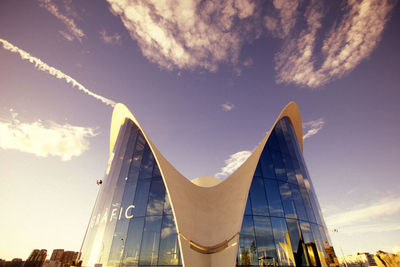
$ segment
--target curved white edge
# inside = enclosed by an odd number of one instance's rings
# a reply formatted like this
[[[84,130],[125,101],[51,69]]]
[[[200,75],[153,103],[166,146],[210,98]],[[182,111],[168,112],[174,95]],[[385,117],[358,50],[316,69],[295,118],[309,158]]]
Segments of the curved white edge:
[[[262,152],[272,131],[269,131],[250,156],[238,169],[222,182],[210,187],[201,187],[191,182],[176,170],[163,156],[152,143],[136,119],[125,105],[118,103],[113,110],[110,135],[110,156],[112,156],[114,146],[120,130],[126,118],[131,119],[142,132],[152,151],[161,173],[172,208],[177,231],[196,243],[205,246],[212,246],[228,239],[240,230],[252,178]],[[234,266],[239,238],[234,238],[226,250],[213,254],[205,255],[192,250],[187,242],[180,237],[179,242],[182,257],[183,265],[187,267],[220,266]],[[290,102],[281,112],[271,128],[272,130],[282,117],[287,117],[292,125],[301,148],[303,151],[302,123],[299,109],[296,103]]]
[[[111,157],[113,151],[115,143],[119,133],[119,131],[125,120],[127,118],[131,119],[142,132],[146,140],[151,146],[154,155],[154,146],[151,142],[136,119],[130,111],[125,105],[121,103],[117,103],[113,110],[111,125],[110,130],[110,149],[109,153]],[[260,144],[266,139],[267,142],[270,134],[275,127],[278,122],[284,117],[288,117],[289,120],[293,127],[298,141],[300,145],[301,150],[303,151],[303,143],[302,124],[301,115],[298,106],[295,102],[289,102],[284,108],[281,112],[276,120],[270,130]]]

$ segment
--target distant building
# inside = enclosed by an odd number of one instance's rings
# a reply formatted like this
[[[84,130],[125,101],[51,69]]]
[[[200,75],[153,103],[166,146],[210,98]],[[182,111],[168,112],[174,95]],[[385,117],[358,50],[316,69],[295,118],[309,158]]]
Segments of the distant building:
[[[78,252],[70,251],[65,251],[62,256],[61,262],[64,264],[70,264],[71,262],[76,260],[78,256]]]
[[[59,261],[47,260],[44,262],[42,267],[63,267],[63,264]]]
[[[2,261],[0,264],[0,266],[5,267],[22,267],[24,263],[24,261],[20,258],[15,258],[10,261]],[[1,265],[2,264],[4,265]]]
[[[43,267],[58,267],[67,265],[71,265],[76,260],[78,256],[78,252],[70,251],[64,251],[64,249],[54,249],[51,256],[49,261],[46,261]]]
[[[36,249],[34,249],[31,253],[30,255],[25,262],[23,266],[26,267],[42,267],[43,264],[46,259],[47,255],[47,250],[45,249],[40,249],[42,250]]]
[[[341,258],[341,264],[347,264],[348,267],[370,267],[377,266],[377,265],[374,259],[374,255],[366,252],[364,253],[359,253],[351,255],[347,255]]]
[[[64,251],[64,249],[54,249],[50,258],[50,261],[57,261],[61,262]]]

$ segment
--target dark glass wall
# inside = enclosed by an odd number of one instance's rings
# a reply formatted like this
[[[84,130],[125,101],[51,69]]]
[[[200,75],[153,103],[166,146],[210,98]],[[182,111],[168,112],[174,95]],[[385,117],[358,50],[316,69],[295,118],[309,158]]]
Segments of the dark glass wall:
[[[104,180],[99,192],[85,239],[83,245],[80,258],[83,262],[83,266],[94,266],[94,264],[102,264],[102,266],[181,266],[180,253],[175,223],[169,200],[162,177],[152,152],[142,133],[131,120],[126,119],[119,132]]]
[[[258,163],[251,185],[246,206],[240,234],[237,258],[237,266],[326,266],[330,263],[326,251],[332,250],[327,235],[326,229],[316,197],[304,161],[303,156],[292,126],[288,118],[284,116],[272,131]]]

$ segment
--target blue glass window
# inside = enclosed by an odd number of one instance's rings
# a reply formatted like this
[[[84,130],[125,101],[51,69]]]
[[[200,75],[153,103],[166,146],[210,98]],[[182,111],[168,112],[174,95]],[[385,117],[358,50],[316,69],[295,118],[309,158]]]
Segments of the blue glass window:
[[[278,184],[276,180],[266,179],[264,181],[265,185],[265,188],[269,206],[270,215],[273,216],[284,217],[284,213],[280,195],[279,193],[279,189]]]
[[[284,181],[287,181],[286,169],[283,161],[281,153],[278,151],[271,151],[271,154],[274,166],[275,172],[277,179]]]
[[[295,263],[294,258],[291,246],[290,247],[290,242],[289,235],[286,224],[285,219],[281,218],[271,217],[271,220],[273,232],[278,258],[280,265],[287,266],[296,266],[294,265]]]
[[[260,157],[250,188],[239,239],[238,258],[238,265],[277,266],[325,266],[326,254],[324,248],[329,245],[318,203],[308,174],[297,138],[288,118],[284,116],[272,131]],[[260,178],[260,166],[263,179],[263,183]],[[260,189],[264,185],[265,193]],[[319,232],[317,236],[314,231]]]
[[[141,166],[140,170],[139,179],[142,179],[151,178],[152,176],[154,164],[154,157],[152,152],[151,151],[151,150],[147,143],[146,145],[143,154],[142,163],[141,161]]]
[[[135,207],[133,210],[133,215],[136,217],[146,216],[145,215],[147,208],[148,199],[151,180],[139,180],[137,184],[137,189],[136,191],[134,203]]]
[[[146,215],[162,215],[163,213],[164,208],[165,192],[165,187],[163,182],[161,178],[157,179],[153,178],[151,184],[149,195],[149,198],[147,206],[147,211]]]
[[[297,214],[299,219],[302,220],[308,220],[303,201],[299,190],[297,185],[291,184],[289,184],[292,195],[292,198],[295,205]]]
[[[274,240],[271,222],[269,217],[259,216],[253,216],[254,222],[255,233],[257,248],[258,266],[275,266],[278,262]]]
[[[264,150],[261,155],[260,159],[261,167],[264,179],[265,178],[276,178],[274,166],[271,155],[270,156],[270,151],[266,150]]]
[[[144,217],[140,218],[132,218],[130,222],[129,228],[126,240],[119,240],[124,244],[123,257],[123,261],[124,265],[129,266],[136,266],[139,262],[139,256],[142,239],[143,230],[144,224]]]
[[[253,216],[244,216],[241,229],[238,250],[238,254],[237,261],[239,266],[243,266],[258,265],[257,253],[257,249],[254,231]]]
[[[171,207],[159,167],[158,167],[153,154],[142,133],[132,121],[126,120],[121,128],[115,144],[111,160],[111,164],[100,190],[91,221],[82,251],[83,265],[93,265],[98,262],[104,266],[181,266],[178,237]],[[89,254],[99,255],[96,259]]]
[[[268,210],[268,206],[266,197],[265,192],[263,179],[260,177],[254,177],[252,181],[252,184],[250,190],[251,201],[252,211],[253,215],[263,215],[265,216],[269,214]]]
[[[161,234],[160,247],[158,265],[178,265],[180,258],[180,253],[178,240],[178,236],[176,230],[174,219],[172,215],[164,216],[161,230]]]
[[[252,215],[251,198],[250,200],[251,196],[249,195],[247,199],[245,210],[245,213],[243,214],[248,215]]]
[[[159,245],[161,234],[162,216],[147,216],[145,222],[145,226],[143,231],[143,235],[140,255],[140,259],[139,264],[142,265],[157,265],[158,261],[158,255]]]
[[[290,189],[289,183],[279,182],[279,188],[281,196],[281,198],[285,214],[286,217],[289,218],[297,218],[297,214],[296,212],[294,203],[292,197],[292,193]]]

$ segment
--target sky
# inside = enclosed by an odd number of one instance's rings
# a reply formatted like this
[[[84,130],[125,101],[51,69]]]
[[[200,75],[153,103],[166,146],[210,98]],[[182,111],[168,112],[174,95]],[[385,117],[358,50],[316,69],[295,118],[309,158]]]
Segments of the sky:
[[[395,0],[308,1],[294,0],[254,1],[247,0],[157,1],[0,0],[0,167],[0,258],[8,260],[17,257],[25,259],[34,248],[75,250],[79,251],[98,189],[96,181],[104,177],[109,154],[109,131],[113,105],[119,102],[124,103],[136,117],[144,130],[163,155],[188,179],[204,176],[213,176],[223,179],[242,163],[262,139],[286,104],[293,100],[299,105],[303,122],[305,159],[337,254],[400,250],[400,188],[398,169],[400,161],[400,106],[397,102],[400,98],[400,7]]]

